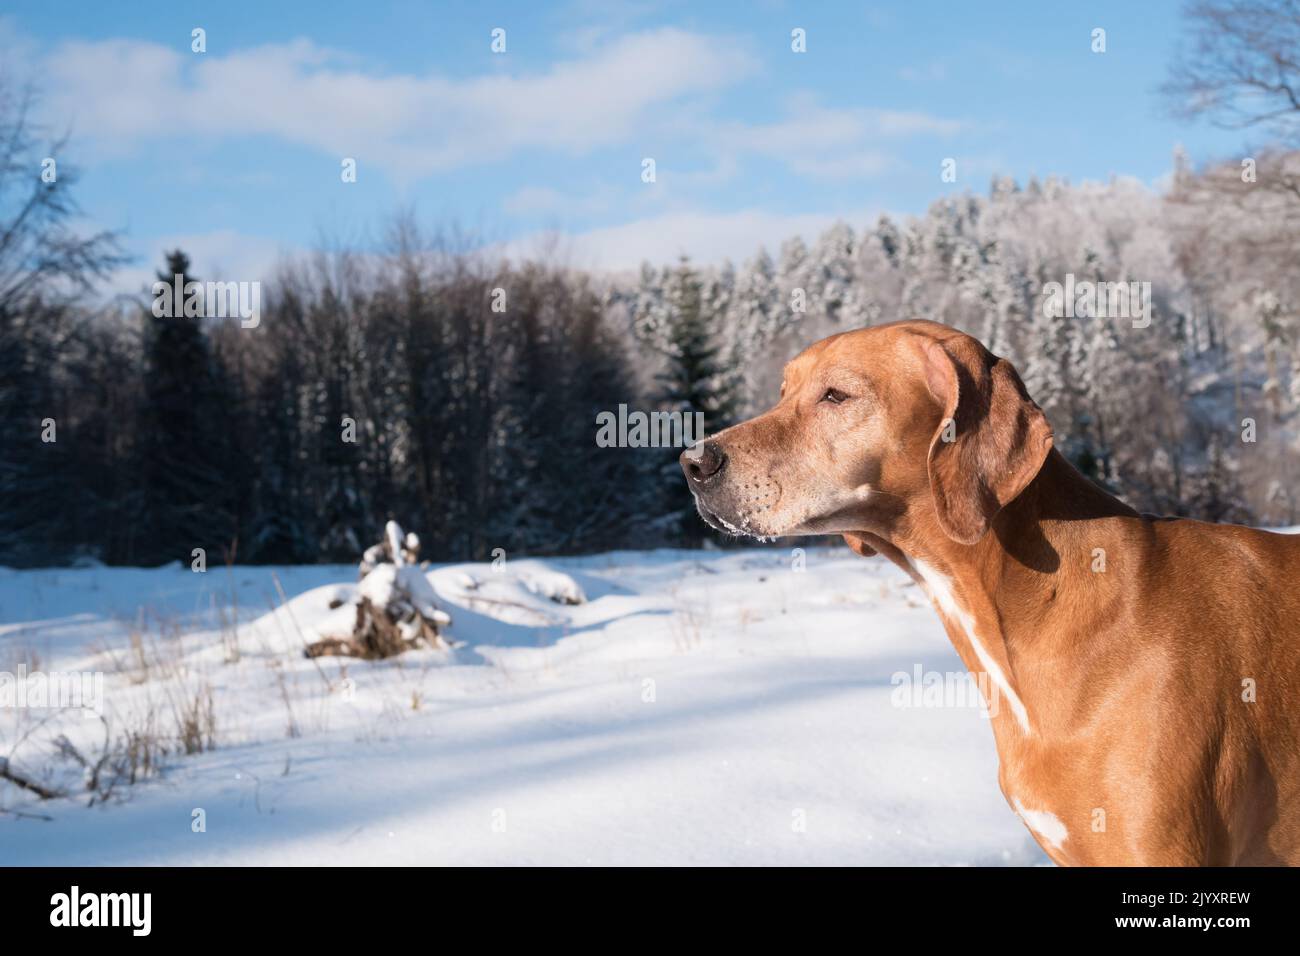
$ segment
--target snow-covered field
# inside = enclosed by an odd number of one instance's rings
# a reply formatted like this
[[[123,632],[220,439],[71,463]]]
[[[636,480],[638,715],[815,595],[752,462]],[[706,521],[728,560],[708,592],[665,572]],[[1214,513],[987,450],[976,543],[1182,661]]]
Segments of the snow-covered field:
[[[621,552],[577,559],[435,566],[427,572],[460,645],[450,657],[428,649],[380,663],[303,657],[303,641],[348,630],[353,610],[328,604],[355,596],[356,569],[350,566],[123,569],[0,570],[0,672],[103,672],[102,718],[0,706],[0,751],[16,769],[77,796],[43,801],[0,780],[0,864],[1038,864],[1046,860],[998,792],[993,734],[976,706],[898,706],[893,674],[962,671],[935,614],[916,587],[888,563],[829,548],[792,555],[789,550]],[[55,752],[59,736],[90,762],[104,743],[130,731],[169,746],[162,771],[89,807],[81,767]],[[187,755],[177,751],[178,728],[189,719],[216,747]]]

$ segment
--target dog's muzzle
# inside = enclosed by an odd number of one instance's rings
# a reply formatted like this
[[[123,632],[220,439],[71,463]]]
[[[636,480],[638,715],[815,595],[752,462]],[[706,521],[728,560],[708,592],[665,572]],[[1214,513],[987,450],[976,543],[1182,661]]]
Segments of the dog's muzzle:
[[[715,441],[707,440],[696,444],[685,450],[679,459],[700,515],[706,523],[719,532],[737,536],[748,533],[744,529],[723,517],[716,505],[711,506],[709,498],[716,499],[722,486],[727,457],[720,445]]]

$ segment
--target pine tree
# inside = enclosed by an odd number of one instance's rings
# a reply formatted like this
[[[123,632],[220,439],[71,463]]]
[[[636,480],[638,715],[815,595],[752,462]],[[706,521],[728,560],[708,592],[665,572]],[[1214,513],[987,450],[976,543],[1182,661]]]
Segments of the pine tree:
[[[145,318],[144,375],[138,464],[145,505],[138,519],[141,529],[136,560],[146,563],[187,560],[195,547],[219,556],[236,541],[237,528],[232,506],[239,489],[232,486],[228,469],[234,463],[229,443],[233,403],[223,374],[214,362],[201,315],[187,315],[183,297],[158,317],[150,307]],[[158,281],[174,287],[178,275],[181,289],[192,280],[189,258],[179,250],[168,254],[165,270],[158,274]]]
[[[705,284],[685,256],[672,275],[667,294],[666,369],[656,377],[663,386],[660,399],[671,410],[689,414],[702,413],[706,435],[726,427],[734,410],[734,396],[727,386],[719,358],[721,348],[717,339],[722,317],[705,298]]]
[[[782,303],[775,277],[775,265],[765,249],[760,249],[758,255],[744,266],[737,279],[727,318],[727,332],[729,361],[737,407],[752,411],[758,396],[759,377],[770,362],[768,353],[774,339],[792,323],[793,313]]]
[[[684,421],[702,420],[704,434],[708,435],[728,426],[736,407],[735,380],[724,373],[719,338],[723,317],[717,309],[717,297],[706,293],[705,282],[684,256],[666,281],[662,305],[662,347],[666,367],[655,377],[660,384],[659,401],[665,411],[681,413]],[[674,516],[681,536],[691,541],[699,541],[705,534],[703,527],[694,516],[694,508],[684,497],[685,492],[675,453],[663,465],[664,512]]]

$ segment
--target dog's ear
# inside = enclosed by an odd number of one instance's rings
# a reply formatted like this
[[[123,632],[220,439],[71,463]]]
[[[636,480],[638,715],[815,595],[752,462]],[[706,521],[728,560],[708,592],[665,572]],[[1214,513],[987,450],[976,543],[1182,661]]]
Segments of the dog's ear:
[[[928,388],[944,409],[943,418],[931,443],[928,458],[928,474],[939,523],[950,538],[967,545],[977,542],[986,532],[1000,509],[1015,499],[1036,476],[1050,450],[1053,438],[1051,427],[1041,409],[1030,399],[1018,374],[1008,362],[993,355],[974,339],[962,336],[943,343],[930,339],[924,346],[924,365]]]

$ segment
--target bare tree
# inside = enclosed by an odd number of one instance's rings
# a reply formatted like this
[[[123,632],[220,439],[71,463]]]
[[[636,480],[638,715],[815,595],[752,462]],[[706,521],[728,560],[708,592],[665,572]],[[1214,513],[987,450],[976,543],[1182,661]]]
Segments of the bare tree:
[[[122,261],[114,233],[83,234],[73,226],[79,210],[70,191],[74,178],[68,164],[59,165],[61,141],[51,140],[30,118],[34,98],[30,88],[17,90],[0,78],[0,449],[0,554],[11,561],[51,552],[51,539],[71,522],[68,484],[86,463],[73,461],[76,450],[71,444],[41,443],[37,430],[41,422],[58,420],[60,429],[68,425],[66,368],[79,353],[78,336],[84,325],[84,304],[76,300]]]
[[[1163,90],[1175,115],[1208,120],[1221,128],[1259,133],[1269,139],[1250,148],[1250,155],[1211,163],[1197,174],[1180,161],[1169,196],[1180,241],[1197,234],[1206,254],[1196,272],[1213,269],[1240,300],[1237,306],[1259,299],[1260,324],[1274,340],[1280,328],[1293,345],[1300,345],[1296,311],[1300,306],[1293,265],[1300,254],[1300,153],[1295,147],[1300,144],[1300,0],[1196,0],[1186,11],[1192,35],[1191,48],[1176,59]]]
[[[0,312],[17,310],[33,297],[49,298],[56,292],[83,291],[124,261],[118,249],[116,233],[105,231],[83,236],[68,225],[80,210],[69,192],[76,176],[69,165],[59,166],[58,159],[67,137],[50,141],[43,151],[37,145],[45,133],[30,120],[34,96],[30,88],[16,90],[0,81]]]
[[[1204,118],[1227,129],[1260,129],[1277,141],[1289,144],[1300,143],[1300,3],[1295,0],[1196,0],[1185,11],[1192,30],[1192,47],[1178,56],[1163,90],[1176,114],[1186,118]]]

